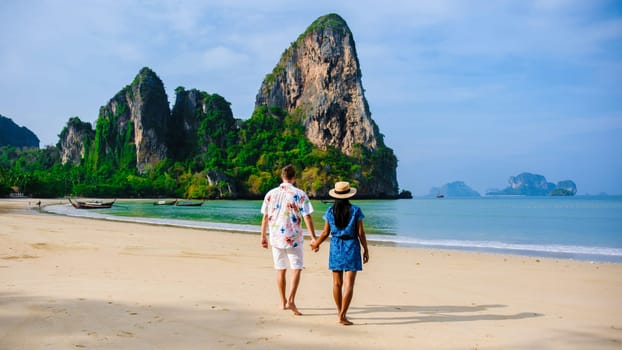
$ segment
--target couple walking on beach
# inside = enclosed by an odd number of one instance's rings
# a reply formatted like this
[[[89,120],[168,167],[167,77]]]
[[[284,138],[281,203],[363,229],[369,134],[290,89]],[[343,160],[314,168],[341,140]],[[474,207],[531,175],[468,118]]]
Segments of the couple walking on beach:
[[[333,296],[337,310],[339,324],[352,325],[346,316],[353,294],[354,285],[357,272],[362,270],[362,263],[367,263],[369,256],[366,238],[362,221],[364,217],[362,210],[348,201],[356,193],[356,189],[351,187],[348,182],[336,182],[334,189],[329,190],[329,195],[335,199],[334,204],[328,208],[323,217],[325,224],[320,237],[316,236],[311,216],[313,208],[306,193],[295,186],[296,171],[292,165],[283,167],[281,174],[282,184],[266,193],[261,209],[263,216],[261,227],[261,247],[268,248],[267,232],[269,231],[274,264],[277,273],[276,280],[282,308],[290,310],[296,315],[302,315],[295,303],[295,298],[300,279],[304,254],[304,240],[301,225],[303,219],[311,236],[311,249],[316,252],[324,240],[331,234],[329,258],[329,269],[333,274]],[[291,269],[290,293],[286,297],[286,273],[288,265]],[[361,245],[364,249],[361,261]]]

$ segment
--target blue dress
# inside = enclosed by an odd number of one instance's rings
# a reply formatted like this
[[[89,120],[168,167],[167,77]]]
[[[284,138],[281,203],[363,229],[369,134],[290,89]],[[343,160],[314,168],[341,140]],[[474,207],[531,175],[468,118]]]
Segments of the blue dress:
[[[347,225],[344,229],[340,229],[336,226],[332,206],[328,208],[323,218],[329,225],[331,236],[329,258],[329,270],[336,271],[362,271],[362,264],[361,251],[357,228],[357,223],[364,218],[364,214],[359,207],[352,205],[350,212],[350,217]]]

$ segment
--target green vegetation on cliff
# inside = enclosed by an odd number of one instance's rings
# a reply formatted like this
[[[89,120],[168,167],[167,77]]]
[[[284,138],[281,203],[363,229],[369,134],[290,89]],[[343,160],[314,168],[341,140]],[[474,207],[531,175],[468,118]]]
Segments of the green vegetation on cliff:
[[[306,137],[299,116],[293,116],[278,108],[258,107],[250,119],[232,124],[224,121],[231,118],[228,102],[221,96],[204,94],[209,106],[200,120],[195,151],[162,161],[146,173],[140,175],[136,169],[136,154],[130,124],[120,132],[116,131],[116,118],[124,111],[121,106],[115,114],[103,114],[97,121],[95,138],[89,146],[81,164],[74,166],[69,163],[62,166],[57,148],[21,150],[11,147],[0,147],[0,195],[6,195],[14,185],[25,193],[42,197],[82,196],[105,197],[257,198],[279,183],[280,169],[287,164],[293,164],[299,171],[297,184],[314,196],[323,196],[337,180],[352,181],[356,187],[360,182],[355,177],[371,182],[378,175],[383,162],[396,163],[395,157],[390,149],[382,149],[372,153],[359,146],[357,156],[347,156],[334,149],[323,151],[313,146]],[[210,174],[218,174],[211,185],[207,179]]]
[[[298,117],[289,115],[279,108],[262,106],[257,108],[250,119],[244,122],[239,132],[240,141],[230,152],[231,167],[233,171],[230,175],[240,180],[241,192],[254,196],[259,196],[280,183],[279,173],[281,168],[288,164],[293,164],[299,171],[297,182],[298,186],[308,191],[312,196],[327,192],[338,179],[353,181],[352,174],[361,171],[360,160],[346,156],[333,149],[323,151],[316,148],[305,136],[304,129]]]
[[[362,144],[354,144],[352,153],[348,156],[332,146],[322,149],[312,143],[306,135],[303,121],[307,118],[299,108],[290,113],[278,107],[258,106],[248,120],[235,119],[228,101],[222,96],[193,89],[177,88],[174,108],[170,110],[161,80],[150,68],[143,68],[131,84],[123,88],[105,105],[101,107],[94,131],[77,117],[71,118],[59,135],[60,139],[55,148],[23,150],[8,146],[0,148],[0,196],[16,189],[30,195],[44,197],[80,196],[99,197],[258,198],[280,182],[280,168],[291,163],[298,169],[297,185],[315,197],[325,197],[335,181],[349,181],[360,190],[362,196],[381,197],[386,194],[378,185],[386,175],[386,169],[396,169],[397,160],[391,149],[386,147],[379,132],[378,146],[374,151]],[[325,18],[331,23],[336,20],[329,15]]]
[[[313,32],[317,32],[325,30],[330,29],[344,33],[351,32],[346,22],[342,17],[335,13],[331,13],[320,17],[315,20],[297,39],[297,43],[310,33]]]

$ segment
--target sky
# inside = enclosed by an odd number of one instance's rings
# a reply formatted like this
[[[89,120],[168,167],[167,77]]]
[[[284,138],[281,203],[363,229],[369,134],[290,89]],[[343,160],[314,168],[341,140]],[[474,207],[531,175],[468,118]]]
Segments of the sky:
[[[230,102],[235,118],[246,119],[251,116],[260,83],[276,64],[284,50],[318,17],[335,12],[344,18],[353,34],[363,77],[362,82],[374,121],[399,160],[397,172],[399,187],[419,196],[452,181],[462,181],[481,193],[507,187],[509,178],[525,171],[542,175],[554,183],[568,179],[575,181],[579,194],[622,194],[622,2],[618,0],[541,0],[489,1],[485,0],[355,1],[316,0],[308,2],[295,1],[127,0],[0,0],[0,114],[33,131],[40,138],[42,146],[56,144],[59,134],[71,116],[95,123],[99,109],[134,78],[142,67],[151,67],[164,82],[170,104],[174,103],[174,89],[179,86],[220,94]]]

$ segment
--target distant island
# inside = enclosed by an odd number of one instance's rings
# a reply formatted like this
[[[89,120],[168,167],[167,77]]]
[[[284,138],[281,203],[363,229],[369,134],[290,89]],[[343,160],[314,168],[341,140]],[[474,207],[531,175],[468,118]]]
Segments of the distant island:
[[[490,195],[512,195],[535,196],[574,196],[577,192],[577,185],[571,180],[565,180],[561,181],[556,184],[547,181],[545,177],[541,175],[524,172],[516,176],[511,176],[508,181],[510,185],[501,191],[490,191],[485,194]]]
[[[577,192],[577,185],[571,180],[566,180],[560,181],[556,184],[547,181],[545,177],[541,175],[524,172],[516,176],[509,177],[509,186],[502,190],[491,189],[485,193],[489,196],[508,196],[512,195],[527,196],[574,196]],[[440,198],[449,197],[481,197],[480,193],[469,186],[463,181],[454,181],[438,187],[432,187],[427,196]]]
[[[462,181],[453,181],[455,182],[448,183],[440,187],[435,187],[431,188],[428,196],[445,197],[480,197],[479,193],[467,185]]]

